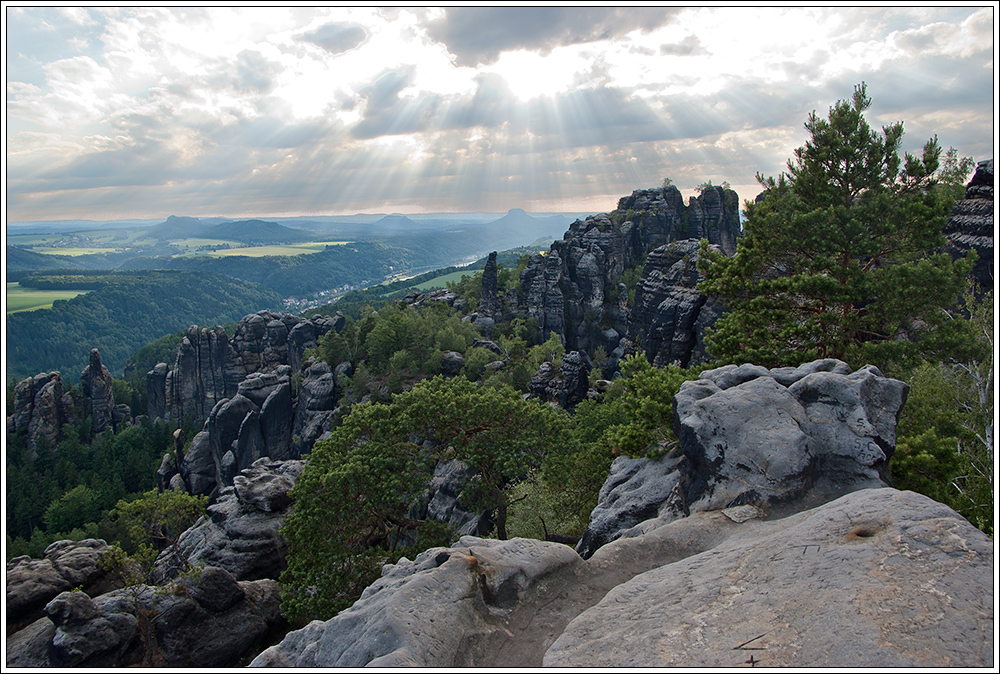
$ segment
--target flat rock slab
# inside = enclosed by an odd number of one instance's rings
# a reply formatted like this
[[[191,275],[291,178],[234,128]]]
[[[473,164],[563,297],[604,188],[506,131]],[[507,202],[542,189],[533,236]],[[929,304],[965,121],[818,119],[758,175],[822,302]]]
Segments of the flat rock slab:
[[[919,494],[888,489],[863,489],[818,508],[775,521],[749,521],[717,547],[641,574],[613,589],[600,602],[575,618],[545,654],[545,667],[734,667],[751,665],[813,667],[993,667],[993,542],[952,510]]]

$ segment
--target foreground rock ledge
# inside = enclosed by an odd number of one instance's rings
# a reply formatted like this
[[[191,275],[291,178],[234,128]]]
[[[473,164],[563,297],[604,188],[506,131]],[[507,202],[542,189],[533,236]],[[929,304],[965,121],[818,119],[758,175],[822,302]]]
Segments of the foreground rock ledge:
[[[748,665],[814,667],[993,667],[993,542],[951,509],[921,495],[889,489],[861,490],[814,509],[778,521],[744,523],[737,534],[710,550],[642,574],[610,591],[599,603],[574,619],[544,655],[545,667],[732,667]],[[600,553],[614,554],[614,544]]]
[[[976,667],[993,666],[993,541],[949,508],[916,493],[884,488],[861,490],[814,509],[774,521],[746,520],[731,509],[700,513],[665,524],[642,535],[614,540],[585,561],[564,545],[519,539],[504,542],[465,537],[454,548],[437,548],[388,568],[353,607],[326,622],[314,621],[256,657],[252,665],[277,667],[378,666],[464,667],[660,667],[815,666],[872,667],[877,666]]]

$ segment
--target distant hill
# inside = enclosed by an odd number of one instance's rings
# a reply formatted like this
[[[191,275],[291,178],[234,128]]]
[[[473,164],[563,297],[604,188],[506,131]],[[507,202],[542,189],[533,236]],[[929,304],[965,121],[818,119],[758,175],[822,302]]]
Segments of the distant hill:
[[[26,272],[30,270],[47,269],[76,269],[85,267],[71,256],[41,254],[8,245],[6,249],[5,272],[8,283],[16,281]]]
[[[237,241],[248,244],[257,244],[261,245],[298,243],[315,240],[315,236],[310,232],[294,229],[272,222],[253,219],[223,223],[207,229],[201,238]]]
[[[171,240],[189,238],[202,238],[202,232],[209,227],[198,218],[171,215],[164,222],[149,229],[148,236],[155,239],[164,240]]]
[[[197,218],[171,215],[164,222],[151,228],[148,234],[150,238],[162,240],[175,240],[189,238],[199,238],[241,242],[249,245],[282,244],[305,242],[315,240],[315,236],[308,231],[290,228],[277,223],[255,219],[223,222],[219,224],[218,219],[204,220]]]

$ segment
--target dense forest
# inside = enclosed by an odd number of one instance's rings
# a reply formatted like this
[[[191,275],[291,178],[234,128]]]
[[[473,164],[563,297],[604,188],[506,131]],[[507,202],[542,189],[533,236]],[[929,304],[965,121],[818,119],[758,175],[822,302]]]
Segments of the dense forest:
[[[75,270],[64,272],[35,272],[22,279],[19,285],[39,289],[86,288],[92,291],[69,300],[55,302],[51,309],[15,313],[7,316],[6,352],[8,379],[32,376],[41,371],[59,370],[67,381],[74,381],[88,363],[90,348],[98,348],[109,371],[120,373],[131,355],[141,346],[160,336],[184,329],[193,324],[226,324],[256,310],[281,307],[281,298],[274,292],[257,285],[206,272],[169,271],[117,272]]]

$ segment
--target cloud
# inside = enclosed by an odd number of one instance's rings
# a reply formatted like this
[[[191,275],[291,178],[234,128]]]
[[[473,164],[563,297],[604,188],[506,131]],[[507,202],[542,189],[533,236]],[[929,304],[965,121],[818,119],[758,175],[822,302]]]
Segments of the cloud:
[[[525,49],[547,52],[555,47],[610,39],[626,35],[634,30],[652,30],[670,21],[681,8],[667,8],[533,7],[448,7],[443,18],[428,24],[428,34],[434,39],[443,42],[461,65],[473,66],[494,62],[502,51]]]
[[[362,26],[354,24],[329,23],[309,32],[302,34],[301,39],[314,44],[335,55],[345,52],[358,47],[367,39],[368,35]]]
[[[659,51],[661,55],[665,55],[686,56],[705,53],[705,50],[700,41],[695,35],[688,35],[679,42],[661,44]]]

